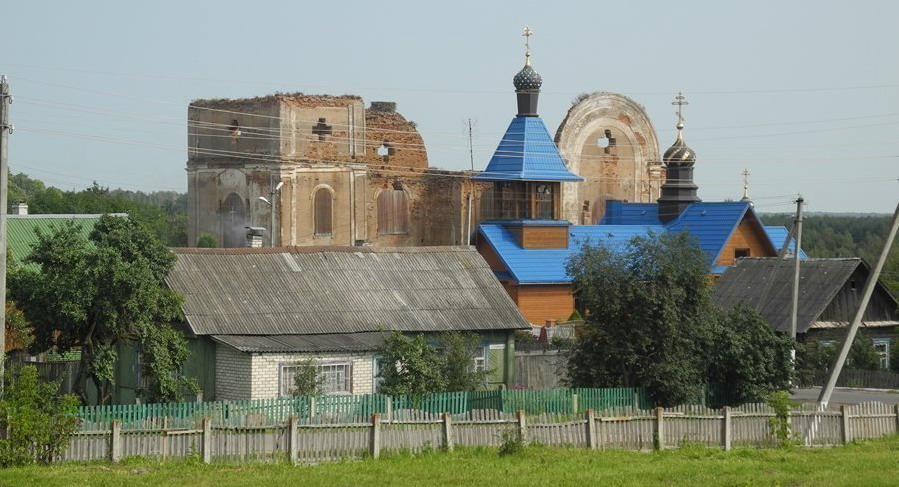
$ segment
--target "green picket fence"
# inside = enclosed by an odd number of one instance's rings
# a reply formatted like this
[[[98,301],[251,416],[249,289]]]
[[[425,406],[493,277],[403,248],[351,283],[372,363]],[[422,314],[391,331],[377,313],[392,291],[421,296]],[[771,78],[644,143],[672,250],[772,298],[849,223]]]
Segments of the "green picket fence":
[[[648,408],[649,404],[641,388],[579,388],[575,389],[514,390],[499,390],[441,393],[418,397],[408,396],[392,397],[378,394],[356,395],[302,396],[252,400],[185,403],[93,406],[80,407],[83,429],[117,420],[128,428],[177,427],[191,427],[204,417],[209,417],[217,424],[232,426],[260,426],[280,423],[295,415],[303,423],[361,423],[369,421],[373,413],[400,418],[424,414],[437,415],[444,413],[462,415],[478,410],[491,410],[509,414],[521,409],[529,414],[579,414],[589,409],[597,411],[620,407]]]

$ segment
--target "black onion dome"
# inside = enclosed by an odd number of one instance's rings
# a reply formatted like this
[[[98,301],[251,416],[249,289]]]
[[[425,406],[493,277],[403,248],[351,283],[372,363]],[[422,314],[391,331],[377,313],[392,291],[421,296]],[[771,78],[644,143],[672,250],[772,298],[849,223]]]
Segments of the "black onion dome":
[[[516,90],[538,90],[542,85],[542,77],[531,67],[529,62],[513,77],[513,83]]]
[[[663,156],[663,161],[666,166],[691,166],[695,164],[696,160],[695,152],[687,146],[682,137],[683,124],[678,124],[678,134],[677,139],[673,145],[668,149],[666,151]]]

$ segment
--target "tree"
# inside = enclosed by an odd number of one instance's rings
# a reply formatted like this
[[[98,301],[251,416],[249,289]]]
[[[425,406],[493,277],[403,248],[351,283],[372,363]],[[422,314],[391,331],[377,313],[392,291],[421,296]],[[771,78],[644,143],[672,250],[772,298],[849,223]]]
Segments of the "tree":
[[[422,335],[418,335],[413,338],[407,337],[397,331],[388,336],[380,352],[383,357],[379,375],[382,379],[379,390],[383,393],[394,396],[405,395],[418,396],[446,390],[447,381],[442,371],[442,366],[440,358],[436,350],[427,343]]]
[[[323,394],[323,387],[324,379],[321,374],[319,368],[316,364],[314,359],[307,359],[298,364],[295,372],[294,381],[294,387],[292,394],[296,396],[317,396]]]
[[[459,333],[446,333],[440,336],[440,340],[444,347],[441,354],[442,362],[441,371],[446,380],[445,391],[472,391],[484,386],[487,371],[475,369],[473,358],[476,354],[483,351],[478,346],[478,339],[476,335]]]
[[[168,377],[176,373],[186,357],[186,345],[182,336],[157,329],[166,326],[180,315],[181,298],[165,286],[163,280],[174,264],[175,256],[140,223],[131,219],[104,215],[87,238],[83,237],[73,225],[65,225],[50,234],[40,234],[31,254],[23,260],[25,264],[10,273],[10,295],[34,328],[35,339],[32,351],[54,350],[64,352],[77,347],[81,352],[81,363],[75,385],[78,396],[87,404],[87,380],[92,381],[98,392],[98,403],[107,403],[111,397],[118,343],[124,339],[139,341],[143,350],[148,352],[155,390],[149,391],[151,395],[166,398],[174,397]]]
[[[585,243],[580,252],[571,258],[567,266],[576,298],[586,311],[583,331],[569,354],[567,378],[572,385],[580,387],[644,387],[653,403],[666,406],[687,402],[697,397],[703,383],[720,380],[735,401],[762,397],[764,392],[783,386],[783,376],[789,377],[788,342],[763,327],[761,318],[745,309],[724,313],[712,303],[708,264],[704,253],[687,233],[667,233],[634,238],[627,247],[618,251]],[[711,366],[725,364],[738,370],[720,370]]]
[[[17,370],[11,369],[6,372],[7,385],[4,396],[0,402],[0,429],[3,433],[0,437],[0,466],[4,467],[36,463],[48,464],[61,455],[68,446],[71,436],[77,428],[78,418],[77,400],[73,395],[60,395],[58,384],[39,381],[37,370],[32,366],[27,366]]]
[[[776,391],[789,389],[792,369],[791,352],[795,342],[787,336],[777,333],[755,310],[740,306],[728,311],[721,311],[710,336],[711,342],[707,349],[706,361],[707,367],[706,377],[709,382],[725,385],[723,401],[727,404],[739,404],[768,397]]]

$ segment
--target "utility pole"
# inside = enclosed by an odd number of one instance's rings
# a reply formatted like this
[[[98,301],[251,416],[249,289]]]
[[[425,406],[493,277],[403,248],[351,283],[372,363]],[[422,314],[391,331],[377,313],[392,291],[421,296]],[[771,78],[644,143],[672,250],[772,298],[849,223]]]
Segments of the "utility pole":
[[[3,305],[3,313],[0,313],[0,398],[3,394],[5,366],[6,319],[5,321],[6,299],[7,241],[7,225],[8,173],[8,135],[13,132],[13,127],[9,122],[9,115],[8,106],[13,102],[6,76],[0,74],[0,301]]]
[[[800,193],[796,201],[797,207],[795,220],[796,238],[796,242],[793,254],[794,266],[792,297],[791,326],[791,337],[794,343],[791,353],[791,360],[795,369],[796,352],[795,345],[797,332],[798,310],[800,275],[800,255],[803,215],[803,208],[804,200]]]
[[[887,258],[889,254],[899,226],[899,204],[897,204],[890,230],[879,258],[866,283],[859,306],[849,328],[846,338],[843,342],[839,354],[831,368],[826,385],[822,389],[818,399],[819,410],[826,409],[838,378],[855,337],[863,316]]]
[[[469,182],[470,184],[468,200],[466,242],[467,245],[471,245],[472,221],[472,210],[474,186],[474,182],[470,178]],[[474,171],[472,131],[472,120],[469,118],[467,122],[468,126],[468,134],[470,158],[472,176]]]

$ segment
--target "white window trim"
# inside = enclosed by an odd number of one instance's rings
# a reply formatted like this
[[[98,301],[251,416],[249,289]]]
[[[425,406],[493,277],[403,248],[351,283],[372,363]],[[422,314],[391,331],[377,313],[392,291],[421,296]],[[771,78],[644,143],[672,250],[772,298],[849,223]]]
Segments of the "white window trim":
[[[326,367],[344,366],[346,369],[346,375],[344,380],[346,384],[346,390],[342,391],[332,392],[324,391],[325,395],[353,395],[353,362],[350,360],[329,360],[327,361],[315,361],[313,365],[321,370],[321,368]],[[285,397],[290,395],[291,386],[285,383],[287,373],[287,369],[299,367],[304,364],[297,362],[287,362],[279,364],[278,371],[278,383],[279,397]]]

